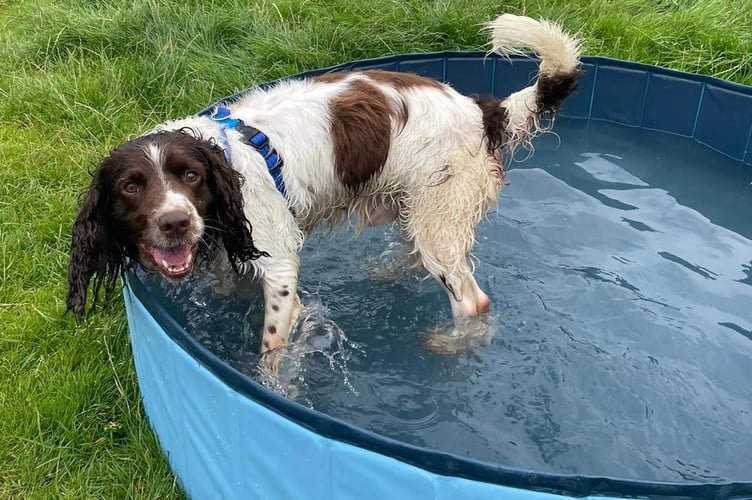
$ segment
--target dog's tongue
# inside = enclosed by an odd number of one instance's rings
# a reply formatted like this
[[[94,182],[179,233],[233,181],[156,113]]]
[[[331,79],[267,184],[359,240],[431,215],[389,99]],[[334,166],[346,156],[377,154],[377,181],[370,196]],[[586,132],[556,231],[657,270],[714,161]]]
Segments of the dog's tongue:
[[[153,248],[153,255],[158,262],[166,262],[168,266],[179,266],[187,261],[192,254],[192,246],[188,245],[179,246],[165,249]]]
[[[175,247],[164,249],[156,248],[152,249],[152,257],[156,264],[168,275],[176,275],[184,273],[190,270],[192,266],[193,254],[193,245],[181,245]]]

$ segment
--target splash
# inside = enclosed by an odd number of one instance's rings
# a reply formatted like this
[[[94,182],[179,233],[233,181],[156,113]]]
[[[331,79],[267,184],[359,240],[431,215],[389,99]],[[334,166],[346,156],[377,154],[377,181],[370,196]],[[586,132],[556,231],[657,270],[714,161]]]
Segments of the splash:
[[[314,404],[307,395],[313,390],[311,384],[320,385],[322,378],[339,378],[334,383],[344,386],[352,395],[359,395],[350,381],[350,371],[348,363],[354,355],[365,355],[362,346],[348,338],[345,333],[330,316],[330,309],[315,295],[303,294],[303,306],[297,322],[292,329],[290,340],[287,345],[265,354],[258,366],[255,376],[256,380],[275,392],[313,408]]]

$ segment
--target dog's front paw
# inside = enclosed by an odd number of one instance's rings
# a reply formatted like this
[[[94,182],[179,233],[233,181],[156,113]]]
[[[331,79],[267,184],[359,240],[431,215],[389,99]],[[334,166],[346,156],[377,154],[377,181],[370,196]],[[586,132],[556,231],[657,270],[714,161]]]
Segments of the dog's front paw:
[[[290,362],[290,355],[286,344],[275,349],[269,350],[262,354],[257,365],[257,373],[256,380],[266,387],[278,394],[288,398],[293,399],[297,396],[298,391],[295,382],[295,370]]]

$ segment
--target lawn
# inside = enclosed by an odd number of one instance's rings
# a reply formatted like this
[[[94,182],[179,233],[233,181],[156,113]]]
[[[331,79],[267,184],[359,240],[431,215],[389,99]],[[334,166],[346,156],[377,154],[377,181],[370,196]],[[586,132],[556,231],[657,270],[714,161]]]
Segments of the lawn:
[[[485,38],[478,32],[479,24],[505,11],[555,19],[584,38],[584,53],[640,61],[752,84],[752,0],[532,0],[497,2],[482,0],[226,0],[135,0],[131,2],[107,0],[0,0],[0,325],[0,498],[181,498],[181,494],[143,414],[131,356],[122,302],[118,295],[111,307],[78,322],[64,313],[67,255],[71,227],[80,194],[99,158],[118,143],[167,118],[187,115],[222,97],[262,81],[346,61],[399,53],[484,48]]]

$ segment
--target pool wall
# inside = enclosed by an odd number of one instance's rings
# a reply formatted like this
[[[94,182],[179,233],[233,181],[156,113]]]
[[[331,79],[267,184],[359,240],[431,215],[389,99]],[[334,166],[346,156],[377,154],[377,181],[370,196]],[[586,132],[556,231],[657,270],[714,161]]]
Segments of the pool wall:
[[[181,486],[190,498],[329,499],[425,499],[477,500],[505,498],[542,499],[569,496],[650,496],[715,497],[752,496],[752,483],[702,484],[655,483],[580,475],[548,474],[512,469],[404,444],[344,423],[283,398],[231,368],[194,340],[168,313],[134,273],[128,273],[124,294],[135,365],[146,414]],[[599,58],[583,58],[584,75],[576,93],[564,105],[562,116],[586,120],[601,120],[690,137],[739,162],[741,167],[752,164],[752,89],[723,81],[644,65]],[[526,85],[536,73],[536,61],[518,57],[507,60],[479,53],[440,53],[380,58],[307,73],[352,69],[385,69],[418,73],[448,82],[463,93],[505,95]]]

